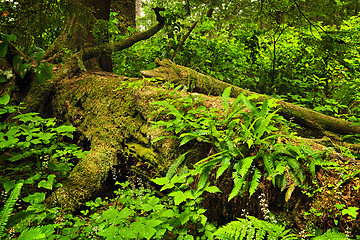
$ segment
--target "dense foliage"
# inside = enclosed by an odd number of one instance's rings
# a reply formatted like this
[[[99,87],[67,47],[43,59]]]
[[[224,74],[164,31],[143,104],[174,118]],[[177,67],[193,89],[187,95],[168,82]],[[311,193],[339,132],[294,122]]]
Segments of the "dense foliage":
[[[96,198],[90,201],[75,215],[63,215],[60,207],[51,207],[45,202],[46,196],[66,178],[73,167],[87,153],[71,143],[75,127],[66,124],[58,125],[55,118],[40,118],[37,113],[21,114],[23,107],[10,105],[10,95],[0,97],[0,168],[1,172],[0,221],[0,237],[6,239],[220,239],[292,239],[310,237],[317,239],[342,239],[359,238],[358,207],[341,198],[325,210],[319,202],[319,208],[311,208],[307,213],[310,219],[302,231],[276,216],[270,211],[266,198],[258,192],[264,180],[284,194],[285,202],[290,201],[296,188],[311,199],[319,190],[316,173],[321,167],[342,174],[337,186],[330,186],[336,191],[347,182],[357,178],[359,171],[329,161],[324,151],[315,151],[304,142],[296,142],[295,137],[298,126],[278,115],[274,109],[275,101],[267,99],[259,106],[252,102],[253,97],[240,96],[234,100],[230,99],[231,88],[227,88],[221,98],[223,110],[201,106],[194,108],[202,99],[178,97],[176,101],[167,100],[153,103],[158,107],[154,128],[161,127],[185,149],[191,143],[205,143],[211,145],[214,153],[196,163],[191,163],[190,152],[185,152],[176,159],[165,176],[153,179],[159,190],[138,188],[128,182],[120,183],[113,199]],[[165,8],[166,26],[161,33],[146,41],[112,55],[115,74],[140,77],[140,70],[156,68],[155,58],[172,58],[175,62],[234,85],[286,100],[322,113],[360,123],[360,15],[357,1],[289,1],[223,1],[189,0],[185,1],[144,1],[143,6],[144,16],[138,19],[140,29],[147,28],[155,22],[150,9],[160,5]],[[17,74],[22,76],[32,67],[41,83],[51,78],[52,64],[41,63],[45,51],[59,34],[64,22],[74,8],[68,1],[27,1],[0,1],[0,57],[4,58],[10,46],[15,46],[24,53],[14,58],[17,67],[13,71],[0,69],[0,83],[5,83]],[[206,196],[221,193],[230,201],[238,197],[259,196],[261,209],[256,217],[247,214],[222,226],[210,221],[202,204]],[[119,35],[117,12],[112,14],[108,25],[110,42],[122,41],[137,30],[128,27],[129,33],[125,36]],[[326,211],[332,229],[320,229],[315,220],[321,215],[320,210]],[[346,146],[339,150],[351,159],[359,158],[359,151]],[[359,144],[360,135],[345,135],[341,140],[354,144]],[[225,177],[231,182],[229,189],[220,189],[217,184]],[[173,94],[178,94],[185,87],[168,85]],[[11,121],[3,121],[11,116]]]

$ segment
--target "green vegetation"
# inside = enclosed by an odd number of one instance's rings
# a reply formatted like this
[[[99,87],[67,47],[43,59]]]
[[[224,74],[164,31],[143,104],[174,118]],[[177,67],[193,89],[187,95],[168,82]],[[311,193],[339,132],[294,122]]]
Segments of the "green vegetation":
[[[137,91],[146,91],[149,86],[168,92],[149,102],[150,120],[137,128],[148,128],[141,131],[141,142],[129,133],[131,141],[118,143],[123,148],[144,144],[154,157],[157,153],[156,145],[165,144],[170,139],[176,145],[177,155],[166,155],[172,163],[164,173],[147,167],[149,173],[140,184],[128,179],[129,176],[115,176],[105,196],[94,196],[73,213],[65,212],[60,201],[49,202],[49,196],[65,182],[78,162],[87,157],[89,147],[79,140],[91,141],[92,136],[79,136],[81,131],[71,124],[81,121],[82,102],[80,98],[75,104],[78,110],[71,113],[72,118],[57,119],[51,116],[51,96],[49,96],[49,107],[41,113],[29,111],[20,102],[33,103],[34,99],[16,98],[14,92],[29,92],[32,86],[51,89],[51,94],[57,92],[52,72],[63,68],[68,81],[76,81],[81,72],[93,64],[82,60],[81,50],[64,48],[58,51],[64,56],[46,56],[57,49],[51,45],[60,34],[63,25],[71,18],[69,11],[81,12],[76,20],[83,21],[87,13],[72,1],[26,1],[22,3],[15,1],[0,1],[0,81],[1,87],[0,110],[0,239],[184,239],[360,239],[359,194],[360,189],[359,164],[360,134],[337,135],[324,131],[320,133],[294,123],[293,119],[280,116],[275,108],[278,98],[327,115],[350,121],[355,126],[360,126],[360,17],[358,1],[293,0],[251,1],[143,1],[143,16],[137,20],[140,28],[148,28],[157,22],[150,14],[153,8],[160,6],[165,8],[162,14],[166,19],[165,27],[154,37],[118,52],[111,52],[114,73],[134,79],[121,78],[121,87],[114,89],[114,93],[126,89],[134,95],[132,99],[117,95],[119,104],[139,98]],[[219,98],[192,93],[192,86],[177,85],[159,78],[141,78],[141,71],[156,68],[155,58],[170,58],[177,63],[230,84],[269,96],[260,102],[257,95],[231,97],[232,87],[227,87]],[[138,30],[130,25],[124,34],[119,13],[111,12],[109,21],[99,20],[89,32],[96,44],[125,41]],[[220,204],[224,219],[214,221],[214,216],[208,212]],[[69,64],[75,68],[67,71],[64,61],[76,53],[78,60]],[[137,165],[122,170],[127,173],[146,164],[139,161]],[[143,133],[157,131],[162,133],[153,139]],[[21,21],[26,16],[38,19],[26,24]],[[231,207],[237,205],[243,212],[239,217]],[[105,127],[108,134],[112,134],[110,124]],[[39,82],[29,81],[31,73]],[[108,105],[109,111],[116,111],[117,107]],[[136,110],[123,116],[137,115]],[[126,158],[116,151],[117,158]],[[126,160],[131,161],[130,153]]]

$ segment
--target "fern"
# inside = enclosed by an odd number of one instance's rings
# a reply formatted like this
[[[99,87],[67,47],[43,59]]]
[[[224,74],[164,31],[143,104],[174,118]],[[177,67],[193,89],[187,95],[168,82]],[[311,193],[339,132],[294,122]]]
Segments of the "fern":
[[[329,229],[323,234],[319,236],[312,238],[312,240],[326,240],[330,239],[335,240],[343,240],[350,239],[347,235],[343,233],[339,233],[336,229]]]
[[[249,173],[249,169],[251,168],[253,161],[255,158],[255,156],[250,156],[241,160],[242,161],[242,165],[240,171],[239,169],[239,173],[242,177],[248,174]]]
[[[228,201],[229,201],[233,198],[237,196],[242,189],[243,188],[243,184],[247,182],[245,180],[247,176],[247,174],[241,177],[240,176],[239,171],[240,173],[240,164],[238,163],[236,163],[233,168],[235,170],[232,175],[233,178],[234,186],[230,194],[229,193]]]
[[[23,183],[18,183],[12,191],[10,196],[7,200],[5,205],[0,214],[0,237],[2,236],[5,230],[5,227],[12,212],[14,206],[19,197]]]
[[[231,91],[231,87],[227,87],[224,91],[222,95],[223,104],[223,108],[226,114],[227,116],[229,111],[230,105],[229,100]]]
[[[255,192],[260,182],[260,180],[262,176],[262,175],[259,169],[257,168],[255,168],[252,178],[252,180],[250,184],[249,191],[250,196]]]
[[[169,168],[167,172],[166,177],[169,179],[171,179],[178,169],[180,165],[184,162],[186,154],[190,152],[187,152],[183,154],[178,157]]]
[[[274,172],[274,159],[273,155],[268,156],[264,154],[261,155],[261,156],[263,160],[264,166],[268,174],[269,178],[270,180]]]
[[[214,237],[218,239],[234,240],[251,239],[297,239],[293,234],[288,234],[290,230],[285,230],[285,227],[272,223],[261,220],[251,216],[246,219],[239,219],[236,221],[231,222],[224,226],[220,228],[214,233]]]
[[[38,228],[33,228],[27,229],[23,231],[22,232],[18,239],[19,240],[39,239],[44,239],[46,236],[44,232],[42,231],[40,227],[36,227]]]

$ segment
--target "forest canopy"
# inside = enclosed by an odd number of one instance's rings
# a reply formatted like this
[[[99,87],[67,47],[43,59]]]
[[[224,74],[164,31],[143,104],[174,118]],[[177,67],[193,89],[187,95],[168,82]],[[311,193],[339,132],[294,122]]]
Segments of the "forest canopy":
[[[0,239],[298,239],[360,239],[360,180],[359,176],[360,140],[360,6],[359,0],[187,0],[181,1],[151,0],[0,0],[0,7],[0,185]]]

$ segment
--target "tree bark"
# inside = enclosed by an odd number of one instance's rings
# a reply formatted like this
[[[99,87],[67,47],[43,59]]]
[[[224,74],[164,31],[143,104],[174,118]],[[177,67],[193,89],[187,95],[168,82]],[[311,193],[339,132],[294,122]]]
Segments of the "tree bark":
[[[57,59],[56,62],[61,62],[64,57],[67,57],[68,52],[77,52],[86,48],[98,46],[108,42],[109,39],[107,23],[109,19],[111,0],[106,0],[102,1],[94,0],[89,1],[85,0],[71,0],[70,2],[79,10],[74,13],[73,17],[67,20],[59,36],[50,47],[47,51],[45,58],[51,57],[53,59]],[[103,53],[95,59],[92,59],[87,65],[88,68],[95,69],[96,68],[111,72],[112,70],[112,63],[110,55],[107,53]]]
[[[137,13],[136,8],[136,4],[137,0],[112,0],[111,3],[111,9],[114,13],[115,11],[119,15],[115,16],[119,21],[119,28],[121,33],[123,34],[128,33],[128,27],[135,28],[136,26],[136,15]]]

